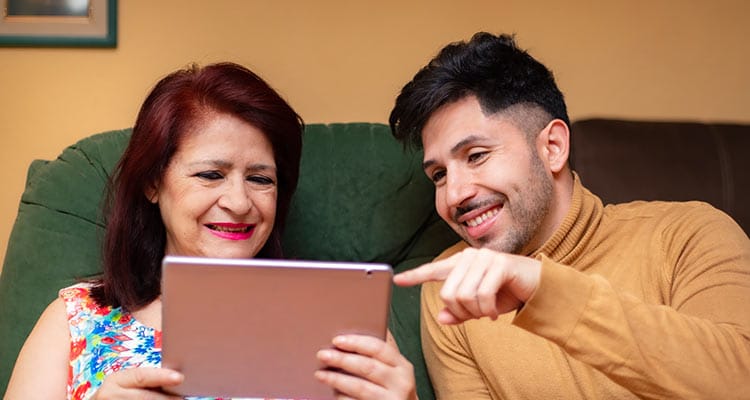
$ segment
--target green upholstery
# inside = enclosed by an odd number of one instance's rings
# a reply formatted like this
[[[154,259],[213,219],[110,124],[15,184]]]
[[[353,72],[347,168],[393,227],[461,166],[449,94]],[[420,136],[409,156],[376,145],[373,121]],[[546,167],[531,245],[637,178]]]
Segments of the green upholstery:
[[[328,125],[308,124],[305,134],[299,187],[293,201],[288,224],[283,241],[287,257],[301,259],[372,261],[390,263],[398,273],[429,260],[458,239],[434,212],[432,186],[421,171],[421,154],[407,152],[393,139],[387,126],[381,124],[350,123]],[[128,140],[130,130],[104,132],[84,139],[69,147],[54,161],[35,160],[29,168],[26,186],[9,242],[0,282],[0,386],[4,391],[18,351],[39,315],[61,288],[99,271],[99,245],[103,229],[99,206],[105,184]],[[394,287],[390,326],[402,352],[414,363],[420,400],[434,398],[422,357],[419,334],[419,288]]]

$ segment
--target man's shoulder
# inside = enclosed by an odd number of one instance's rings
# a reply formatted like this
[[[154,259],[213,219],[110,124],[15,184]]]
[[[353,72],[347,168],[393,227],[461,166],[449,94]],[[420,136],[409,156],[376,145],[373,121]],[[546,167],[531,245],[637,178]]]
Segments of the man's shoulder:
[[[634,201],[632,202],[606,205],[604,210],[605,218],[613,222],[624,222],[628,221],[646,225],[652,225],[664,229],[688,231],[692,229],[699,229],[710,226],[724,230],[741,230],[736,221],[723,211],[706,202],[700,201]]]
[[[611,204],[605,205],[605,214],[614,217],[623,217],[621,218],[660,216],[683,217],[686,213],[695,214],[704,214],[708,216],[713,216],[724,213],[707,202],[699,201],[667,201],[653,200],[647,201],[639,200],[625,203]]]

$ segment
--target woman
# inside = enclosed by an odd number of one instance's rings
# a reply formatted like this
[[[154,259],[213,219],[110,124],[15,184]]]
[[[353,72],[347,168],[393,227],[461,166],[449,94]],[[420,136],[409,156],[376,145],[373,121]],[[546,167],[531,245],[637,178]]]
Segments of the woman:
[[[130,398],[173,399],[159,389],[177,384],[184,378],[179,372],[160,368],[161,309],[160,296],[161,260],[165,254],[236,258],[281,258],[281,233],[298,178],[303,122],[293,109],[258,76],[238,64],[222,63],[200,68],[194,67],[172,73],[157,84],[141,107],[129,144],[118,165],[107,198],[107,224],[103,252],[103,273],[100,279],[63,289],[42,315],[20,352],[5,398],[83,399]],[[318,358],[329,368],[316,372],[316,377],[349,398],[414,398],[414,381],[409,363],[393,345],[371,337],[350,335],[332,339],[337,349],[320,351]],[[348,374],[330,371],[338,368]]]

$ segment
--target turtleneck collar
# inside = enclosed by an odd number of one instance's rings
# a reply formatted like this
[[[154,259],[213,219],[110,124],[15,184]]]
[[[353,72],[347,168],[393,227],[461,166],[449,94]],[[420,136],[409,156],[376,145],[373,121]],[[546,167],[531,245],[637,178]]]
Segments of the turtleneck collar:
[[[538,249],[532,253],[531,257],[537,257],[544,255],[559,263],[570,265],[578,258],[587,246],[592,236],[601,220],[603,213],[603,205],[600,199],[583,186],[578,175],[574,173],[573,191],[570,208],[560,225],[550,238]]]

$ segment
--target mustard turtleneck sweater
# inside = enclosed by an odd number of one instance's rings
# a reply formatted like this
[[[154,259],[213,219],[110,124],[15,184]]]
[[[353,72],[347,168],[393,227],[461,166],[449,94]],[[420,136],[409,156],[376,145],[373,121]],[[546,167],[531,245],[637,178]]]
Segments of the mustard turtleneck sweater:
[[[505,314],[495,322],[485,318],[453,326],[441,325],[436,320],[437,312],[444,307],[439,297],[440,283],[425,283],[422,289],[422,343],[431,379],[439,399],[606,399],[647,398],[670,399],[750,399],[750,239],[730,217],[704,203],[642,202],[603,206],[600,199],[584,188],[576,176],[571,208],[558,229],[542,247],[530,255],[542,261],[541,281],[535,293],[520,312]],[[465,248],[468,244],[462,242],[444,251],[441,259]]]

